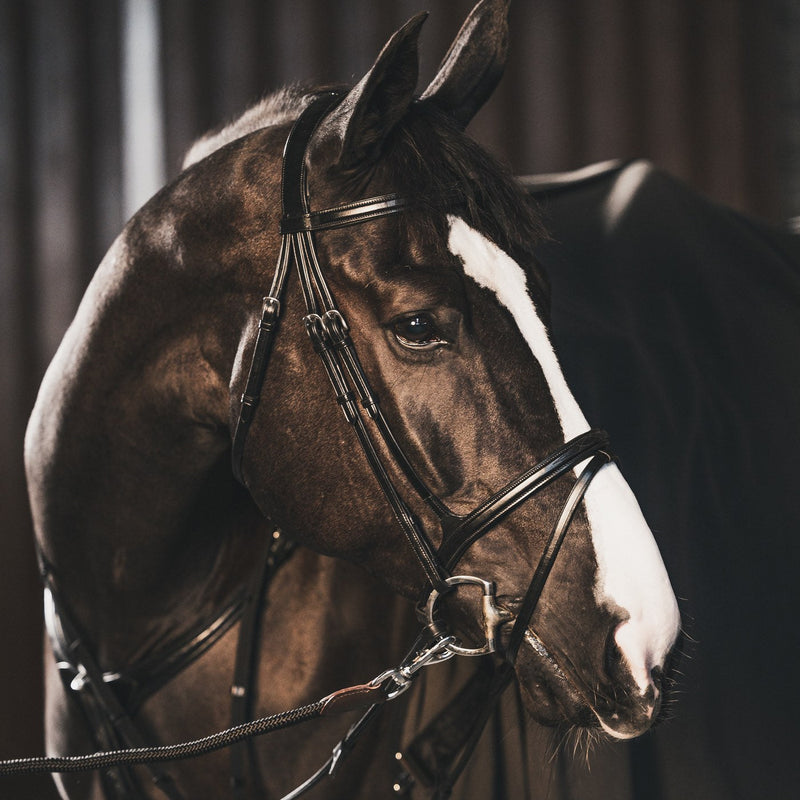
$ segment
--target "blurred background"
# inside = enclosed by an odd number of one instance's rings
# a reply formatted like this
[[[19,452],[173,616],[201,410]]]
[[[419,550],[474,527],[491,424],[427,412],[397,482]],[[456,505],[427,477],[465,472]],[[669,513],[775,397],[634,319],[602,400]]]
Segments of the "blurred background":
[[[288,82],[354,81],[364,73],[388,36],[417,10],[432,11],[422,36],[421,87],[428,81],[474,0],[0,0],[0,499],[0,758],[41,752],[41,608],[22,467],[22,437],[39,381],[98,262],[128,217],[160,186],[177,174],[184,151],[197,135],[233,117],[262,95]],[[800,213],[800,2],[787,0],[513,0],[510,60],[501,86],[469,131],[519,174],[550,173],[610,158],[646,157],[715,200],[780,226]],[[50,797],[49,781],[24,781],[0,791],[7,798]]]

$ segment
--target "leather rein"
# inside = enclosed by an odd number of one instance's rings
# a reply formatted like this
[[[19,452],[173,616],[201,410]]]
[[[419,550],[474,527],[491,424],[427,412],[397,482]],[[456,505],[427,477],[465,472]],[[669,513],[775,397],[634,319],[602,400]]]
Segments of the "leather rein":
[[[277,329],[289,270],[296,265],[306,307],[305,326],[313,346],[323,364],[345,418],[354,431],[372,471],[425,576],[429,588],[418,609],[426,625],[403,661],[362,686],[348,687],[298,709],[240,724],[195,742],[157,747],[143,747],[140,735],[122,733],[126,747],[92,755],[0,761],[0,775],[28,772],[70,772],[190,758],[310,719],[359,708],[367,708],[319,770],[282,800],[293,800],[336,771],[346,754],[385,702],[406,692],[423,667],[457,656],[481,656],[498,652],[501,625],[514,622],[507,644],[502,648],[503,663],[495,672],[483,694],[484,700],[454,766],[437,779],[435,798],[447,798],[455,781],[467,762],[497,699],[513,677],[513,664],[546,581],[574,515],[594,475],[611,460],[606,433],[593,429],[571,440],[507,484],[466,515],[455,515],[429,488],[409,460],[385,418],[353,345],[348,325],[327,284],[315,250],[314,233],[399,213],[413,204],[411,200],[390,193],[323,210],[311,211],[307,189],[306,154],[311,138],[326,115],[342,98],[338,93],[329,92],[316,96],[298,117],[287,138],[283,155],[281,244],[272,286],[263,301],[261,318],[232,442],[232,471],[246,487],[243,461],[247,434],[257,410]],[[586,461],[553,528],[516,616],[497,605],[495,583],[476,576],[452,574],[467,549],[522,503]],[[465,584],[481,588],[483,641],[474,647],[457,640],[440,613],[439,599]],[[369,429],[376,430],[389,455],[410,486],[440,520],[442,544],[437,548],[389,475]],[[75,641],[74,663],[96,666],[62,607],[58,621],[64,642]],[[103,684],[103,673],[87,668],[87,677],[103,709],[129,719]],[[150,771],[168,798],[181,797],[161,771],[151,766]],[[51,575],[45,572],[46,591],[57,598]]]

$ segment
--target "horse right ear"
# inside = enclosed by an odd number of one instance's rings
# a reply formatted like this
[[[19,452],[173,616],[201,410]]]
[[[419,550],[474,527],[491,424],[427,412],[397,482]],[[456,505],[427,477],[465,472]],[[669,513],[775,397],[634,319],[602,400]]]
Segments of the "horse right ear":
[[[384,47],[370,70],[358,84],[353,88],[325,122],[325,134],[333,133],[342,141],[338,164],[344,169],[351,169],[363,164],[371,164],[379,159],[384,141],[406,112],[413,99],[418,77],[418,35],[428,13],[421,13],[414,17],[395,33]]]
[[[436,75],[421,97],[437,105],[457,121],[464,128],[489,97],[501,78],[506,62],[508,42],[508,13],[510,0],[482,0],[471,11],[442,62]]]

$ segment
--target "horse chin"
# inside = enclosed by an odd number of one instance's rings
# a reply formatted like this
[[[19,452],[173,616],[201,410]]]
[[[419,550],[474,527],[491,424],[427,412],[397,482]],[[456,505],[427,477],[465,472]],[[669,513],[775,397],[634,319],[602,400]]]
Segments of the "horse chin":
[[[538,637],[528,631],[516,661],[516,670],[526,708],[531,717],[541,724],[550,726],[573,725],[583,727],[597,727],[598,721],[591,708],[575,685],[560,667]]]
[[[578,680],[571,677],[560,666],[537,635],[528,630],[516,661],[516,669],[527,711],[540,724],[551,726],[574,726],[585,728],[600,729],[613,739],[620,740],[632,739],[646,732],[652,725],[658,715],[659,703],[633,697],[628,701],[612,703],[597,696],[590,699]]]

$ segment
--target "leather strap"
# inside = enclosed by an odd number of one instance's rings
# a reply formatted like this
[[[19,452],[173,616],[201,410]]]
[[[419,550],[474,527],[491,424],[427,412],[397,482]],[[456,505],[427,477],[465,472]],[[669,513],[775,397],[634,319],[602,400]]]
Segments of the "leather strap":
[[[343,94],[332,91],[316,95],[296,120],[285,143],[283,157],[281,194],[283,219],[302,218],[309,210],[306,189],[307,182],[306,155],[309,142],[321,122],[330,110],[342,100]]]
[[[58,597],[53,579],[49,571],[43,574],[45,585],[45,623],[58,663],[58,668],[67,693],[74,696],[97,726],[94,735],[99,747],[114,748],[121,744],[128,748],[141,748],[146,744],[139,730],[111,687],[105,680],[101,669],[70,616],[63,601]],[[156,764],[146,764],[153,782],[168,800],[183,800],[183,796],[177,788],[169,774]],[[125,766],[117,767],[117,778],[112,777],[112,783],[121,791],[129,792],[136,784],[136,780]]]
[[[445,798],[468,760],[495,703],[513,675],[513,660],[575,511],[593,475],[611,458],[605,451],[609,443],[605,432],[593,430],[571,440],[493,495],[464,518],[453,514],[431,491],[405,455],[383,415],[358,358],[346,321],[337,307],[317,258],[313,233],[358,223],[403,210],[411,204],[394,194],[369,198],[318,211],[311,211],[307,192],[306,153],[309,141],[325,115],[340,99],[336,93],[327,93],[314,99],[296,121],[285,144],[282,180],[282,245],[272,289],[266,299],[232,448],[235,475],[242,481],[241,465],[246,434],[258,404],[280,308],[281,297],[291,262],[297,266],[307,313],[304,321],[313,345],[322,362],[344,416],[353,429],[370,466],[431,587],[444,592],[444,580],[472,544],[518,506],[583,461],[593,459],[572,490],[533,577],[512,632],[512,645],[508,658],[495,673],[489,688],[489,696],[472,726],[457,763],[439,781],[438,797]],[[373,423],[395,462],[414,489],[439,517],[444,535],[438,552],[395,486],[379,456],[359,409],[357,400]],[[370,696],[371,689],[353,687],[330,702],[346,706]],[[338,762],[336,757],[287,798],[297,797],[319,781]],[[377,712],[370,709],[364,719]]]
[[[603,451],[594,456],[582,471],[572,489],[557,521],[553,528],[542,555],[530,583],[522,604],[517,612],[517,616],[504,654],[507,661],[513,665],[516,659],[519,648],[532,616],[573,518],[592,480],[602,467],[611,461],[611,456]]]
[[[246,485],[242,470],[245,442],[259,403],[275,336],[278,328],[282,298],[292,251],[289,239],[283,235],[271,292],[264,298],[257,336],[232,442],[231,459],[233,474],[240,483]],[[341,98],[338,93],[328,92],[314,98],[294,123],[284,147],[282,174],[282,217],[302,217],[307,210],[307,202],[305,198],[305,155],[307,144],[320,121]]]
[[[317,98],[307,107],[291,130],[284,151],[282,192],[283,224],[287,230],[294,229],[296,220],[306,220],[297,232],[285,232],[284,236],[290,240],[301,283],[307,312],[305,324],[315,350],[320,357],[346,419],[353,428],[371,469],[430,584],[438,588],[446,576],[430,542],[416,516],[398,492],[380,458],[356,403],[357,392],[372,411],[373,418],[383,416],[376,411],[377,403],[346,334],[347,326],[336,305],[316,257],[311,222],[314,218],[324,220],[325,228],[351,224],[362,219],[397,213],[409,204],[393,195],[370,198],[312,214],[309,207],[305,156],[309,141],[326,113],[340,100],[334,93]],[[411,469],[408,459],[402,456],[400,467]],[[401,450],[395,439],[391,437],[390,449]],[[378,431],[388,430],[385,421]],[[334,331],[334,321],[342,324]],[[417,475],[415,487],[421,482]]]
[[[360,223],[400,211],[411,205],[410,201],[392,193],[378,197],[365,199],[323,210],[303,213],[299,215],[285,215],[281,224],[281,233],[286,234],[333,229]]]
[[[414,778],[426,787],[432,788],[447,778],[454,762],[466,746],[476,721],[489,697],[496,666],[491,657],[482,657],[479,662],[477,670],[444,708],[414,738],[402,751],[402,761]]]
[[[236,727],[254,719],[254,696],[258,664],[258,647],[260,642],[261,622],[265,607],[267,589],[272,578],[280,567],[293,553],[295,546],[286,536],[276,529],[263,555],[261,564],[255,574],[245,601],[239,632],[231,691],[230,727]],[[259,775],[255,760],[251,738],[231,745],[231,784],[234,800],[243,800],[247,795],[248,784],[256,781]],[[248,782],[248,765],[252,779]]]
[[[592,429],[566,443],[485,501],[467,516],[455,519],[455,527],[445,531],[445,537],[437,555],[451,571],[468,548],[491,527],[532,496],[598,451],[609,446],[608,436],[604,431]]]
[[[586,458],[587,449],[595,454],[579,475],[551,532],[517,615],[504,654],[504,662],[495,668],[487,682],[483,673],[478,673],[467,685],[463,693],[466,697],[480,694],[482,702],[465,704],[463,696],[457,695],[415,738],[404,753],[404,759],[415,776],[426,786],[435,785],[434,800],[447,800],[456,782],[471,757],[494,707],[514,676],[514,664],[525,633],[573,518],[592,480],[600,469],[611,461],[611,456],[598,448],[608,441],[604,432],[590,431],[562,448],[529,472],[527,476],[539,475],[549,483]],[[492,506],[493,497],[484,506]],[[521,484],[526,482],[524,475]]]
[[[246,484],[242,471],[244,448],[248,432],[261,398],[261,391],[265,378],[275,336],[278,326],[281,303],[282,285],[277,296],[271,295],[263,298],[262,313],[259,323],[257,336],[245,389],[241,397],[241,406],[232,442],[231,460],[234,477],[245,486]],[[285,260],[287,255],[282,246],[279,260]]]
[[[604,451],[609,440],[601,431],[590,431],[572,440],[489,498],[466,517],[457,517],[432,493],[404,453],[382,413],[350,339],[348,326],[336,305],[316,256],[313,233],[397,213],[410,205],[409,200],[390,194],[311,212],[307,195],[306,154],[309,141],[323,118],[340,99],[340,94],[329,92],[315,97],[297,119],[286,141],[283,160],[281,246],[271,290],[265,298],[232,444],[232,469],[237,479],[244,483],[242,465],[247,433],[258,406],[280,315],[281,304],[291,262],[297,266],[307,312],[303,321],[325,368],[346,419],[352,425],[365,456],[432,588],[446,592],[445,577],[472,544],[523,502],[584,460],[593,457],[573,488],[535,572],[511,634],[507,657],[490,682],[488,697],[470,731],[456,766],[438,780],[437,798],[446,796],[469,758],[495,702],[513,676],[513,660],[573,516],[593,476],[611,457]],[[381,694],[372,684],[345,689],[311,705],[253,723],[246,723],[202,740],[164,748],[152,748],[68,759],[45,760],[34,767],[62,771],[114,764],[154,762],[177,757],[189,757],[315,717],[363,705]],[[73,675],[87,683],[113,734],[129,747],[141,747],[141,737],[78,635],[62,610],[56,638],[59,652],[68,652]],[[401,496],[379,456],[356,400],[374,423],[395,462],[412,487],[439,517],[445,537],[437,553],[419,521]],[[233,718],[248,717],[255,635],[261,611],[261,601],[248,604],[246,635],[240,642],[232,707]],[[335,769],[381,706],[376,702],[349,731],[322,769],[286,798],[297,797]],[[151,765],[152,775],[170,800],[181,800],[166,774]],[[243,773],[240,759],[233,776]],[[32,766],[8,763],[9,769]],[[45,575],[48,592],[52,581]],[[397,694],[384,694],[382,701]]]
[[[113,687],[117,695],[130,714],[134,714],[146,700],[218,642],[236,623],[242,615],[243,601],[240,594],[211,621],[203,621],[185,635],[147,658],[136,662],[122,672],[104,673],[104,681]]]

